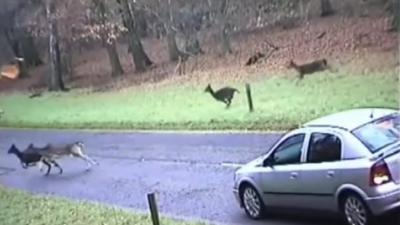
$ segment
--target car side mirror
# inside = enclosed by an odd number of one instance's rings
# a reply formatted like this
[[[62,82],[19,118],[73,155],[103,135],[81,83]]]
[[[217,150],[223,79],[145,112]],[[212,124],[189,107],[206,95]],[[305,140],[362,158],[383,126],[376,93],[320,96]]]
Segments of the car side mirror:
[[[265,167],[269,167],[273,168],[273,166],[275,162],[275,160],[273,156],[271,155],[270,157],[266,158],[263,162],[263,166]]]

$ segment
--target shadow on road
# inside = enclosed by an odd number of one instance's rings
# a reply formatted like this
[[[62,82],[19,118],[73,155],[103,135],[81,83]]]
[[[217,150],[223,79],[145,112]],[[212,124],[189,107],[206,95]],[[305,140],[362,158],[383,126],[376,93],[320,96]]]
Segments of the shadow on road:
[[[66,181],[74,181],[77,179],[87,176],[91,174],[93,169],[89,170],[78,168],[80,169],[72,169],[68,168],[63,170],[65,171],[61,174],[59,174],[59,172],[58,168],[52,168],[52,169],[49,175],[45,175],[47,168],[43,171],[36,174],[36,180],[38,177],[41,181],[39,182],[43,182]]]

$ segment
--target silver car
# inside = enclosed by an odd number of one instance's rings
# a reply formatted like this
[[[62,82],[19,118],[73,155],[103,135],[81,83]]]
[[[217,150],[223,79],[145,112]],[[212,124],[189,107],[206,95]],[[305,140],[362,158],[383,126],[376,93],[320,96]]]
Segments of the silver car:
[[[234,194],[240,205],[251,219],[260,219],[269,207],[299,209],[321,210],[340,213],[349,225],[368,225],[373,223],[378,215],[400,208],[400,117],[399,111],[382,108],[364,108],[345,111],[333,114],[311,121],[296,129],[291,131],[278,140],[266,154],[239,168],[234,174]]]

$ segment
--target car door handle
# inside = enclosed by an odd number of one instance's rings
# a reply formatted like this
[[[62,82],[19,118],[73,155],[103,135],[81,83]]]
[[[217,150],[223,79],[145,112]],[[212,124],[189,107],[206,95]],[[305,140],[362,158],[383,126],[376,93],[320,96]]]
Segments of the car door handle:
[[[328,171],[326,177],[329,178],[333,178],[335,174],[335,172],[333,171]]]
[[[290,179],[296,179],[298,177],[298,173],[296,172],[292,172],[290,176]]]

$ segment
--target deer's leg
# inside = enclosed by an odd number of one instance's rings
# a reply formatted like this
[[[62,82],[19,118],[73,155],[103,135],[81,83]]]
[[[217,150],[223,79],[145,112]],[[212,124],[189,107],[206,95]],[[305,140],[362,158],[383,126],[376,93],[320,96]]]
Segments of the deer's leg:
[[[82,157],[88,162],[90,162],[90,164],[95,165],[99,165],[99,163],[88,156],[89,155],[82,154]]]
[[[99,165],[99,163],[92,159],[88,156],[83,153],[83,149],[81,148],[77,149],[76,150],[71,152],[71,154],[75,157],[80,158],[85,161],[87,165],[86,170],[89,170],[90,169],[92,165]]]
[[[75,153],[74,156],[80,158],[85,161],[87,165],[86,169],[89,170],[92,166],[93,165],[97,165],[99,164],[88,156],[84,154],[81,152],[77,153]]]
[[[334,73],[338,72],[337,71],[337,69],[334,69],[331,65],[327,65],[326,68],[329,72]]]
[[[48,176],[50,172],[51,168],[51,164],[49,163],[45,160],[43,160],[43,162],[48,168],[46,173],[45,176]]]
[[[226,108],[229,108],[231,103],[231,100],[227,99],[226,102]]]
[[[22,168],[27,169],[28,167],[25,163],[21,162],[21,164]]]
[[[63,173],[63,169],[61,167],[55,160],[51,160],[51,163],[55,165],[59,170],[59,174],[62,174]]]
[[[43,170],[43,166],[42,161],[38,161],[36,164],[36,165],[39,169],[40,172],[44,171]]]
[[[295,84],[297,87],[300,83],[302,79],[303,78],[298,77],[300,78],[296,80]]]
[[[93,165],[99,165],[98,161],[95,160],[91,158],[86,155],[87,159],[90,160]]]

